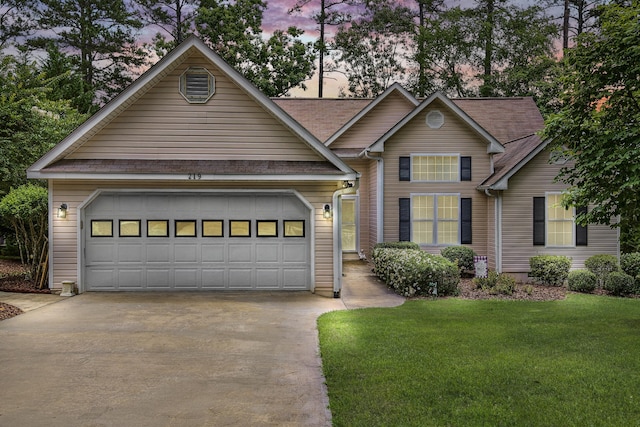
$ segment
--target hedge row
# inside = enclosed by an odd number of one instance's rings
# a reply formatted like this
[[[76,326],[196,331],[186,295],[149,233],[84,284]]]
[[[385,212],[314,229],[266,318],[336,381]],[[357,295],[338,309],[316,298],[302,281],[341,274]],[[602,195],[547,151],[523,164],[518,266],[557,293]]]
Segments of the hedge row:
[[[376,245],[372,253],[372,259],[375,274],[397,293],[407,297],[433,295],[459,295],[458,287],[460,276],[457,264],[454,263],[439,255],[429,254],[419,249],[409,248],[401,249],[390,247],[386,245]]]
[[[585,269],[571,271],[568,275],[568,286],[570,290],[578,292],[590,293],[599,288],[605,289],[614,295],[621,296],[640,294],[640,253],[631,253],[627,254],[623,254],[620,259],[620,264],[615,256],[607,254],[600,254],[592,256],[585,260]]]

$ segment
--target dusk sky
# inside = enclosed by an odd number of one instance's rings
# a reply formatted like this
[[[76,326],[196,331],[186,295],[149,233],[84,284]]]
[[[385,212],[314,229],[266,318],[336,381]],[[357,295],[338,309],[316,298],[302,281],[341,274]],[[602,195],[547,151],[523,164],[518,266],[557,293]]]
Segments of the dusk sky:
[[[286,13],[296,4],[297,0],[271,0],[267,2],[267,7],[263,19],[263,29],[266,35],[276,29],[285,29],[293,25],[305,30],[304,41],[315,41],[319,36],[319,30],[318,26],[310,17],[318,13],[320,5],[320,0],[313,0],[299,13],[292,15]],[[346,86],[346,81],[343,76],[335,73],[325,75],[324,97],[337,97],[341,86]],[[301,97],[317,97],[317,74],[311,82],[306,82],[307,86],[307,91],[297,90],[292,91],[292,96]],[[459,6],[465,8],[473,6],[476,2],[473,0],[450,0],[445,3],[450,7],[454,7]],[[518,0],[513,3],[523,6],[529,6],[539,2],[531,0]],[[398,3],[406,3],[412,5],[416,4],[415,0],[398,0]],[[330,34],[335,31],[335,27],[327,27],[326,31]]]

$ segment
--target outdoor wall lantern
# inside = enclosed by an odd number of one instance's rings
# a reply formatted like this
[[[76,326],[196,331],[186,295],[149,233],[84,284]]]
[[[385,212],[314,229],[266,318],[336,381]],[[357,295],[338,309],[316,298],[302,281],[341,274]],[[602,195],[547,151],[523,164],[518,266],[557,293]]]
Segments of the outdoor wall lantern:
[[[323,218],[326,219],[331,219],[333,215],[332,210],[332,208],[330,204],[325,204],[323,208]]]
[[[62,203],[64,204],[61,204],[57,211],[57,217],[63,219],[67,217],[67,213],[68,207],[66,203]]]

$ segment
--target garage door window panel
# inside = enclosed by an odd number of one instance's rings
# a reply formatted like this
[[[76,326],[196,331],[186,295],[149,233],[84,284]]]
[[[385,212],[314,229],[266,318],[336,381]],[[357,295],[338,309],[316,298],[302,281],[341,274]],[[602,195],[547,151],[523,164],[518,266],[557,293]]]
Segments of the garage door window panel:
[[[91,220],[91,237],[113,237],[113,220]]]
[[[119,220],[119,237],[141,237],[141,220]]]
[[[169,237],[169,220],[147,220],[147,237]]]
[[[197,237],[196,224],[196,220],[175,220],[175,237]]]
[[[278,226],[277,228],[278,222],[275,220],[257,220],[256,224],[257,234],[258,237],[278,237]]]
[[[251,220],[230,220],[229,224],[230,230],[230,237],[251,237]]]
[[[305,220],[284,220],[284,237],[305,237]]]
[[[202,237],[224,237],[224,224],[223,220],[202,220]]]

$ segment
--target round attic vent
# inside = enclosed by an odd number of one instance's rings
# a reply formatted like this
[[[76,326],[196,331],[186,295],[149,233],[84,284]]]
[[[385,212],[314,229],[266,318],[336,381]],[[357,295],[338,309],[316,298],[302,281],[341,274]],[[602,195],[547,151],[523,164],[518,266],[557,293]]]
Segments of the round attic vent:
[[[441,112],[437,110],[432,110],[434,111],[429,112],[426,117],[426,123],[429,127],[433,129],[437,129],[443,126],[444,122],[444,116]]]

